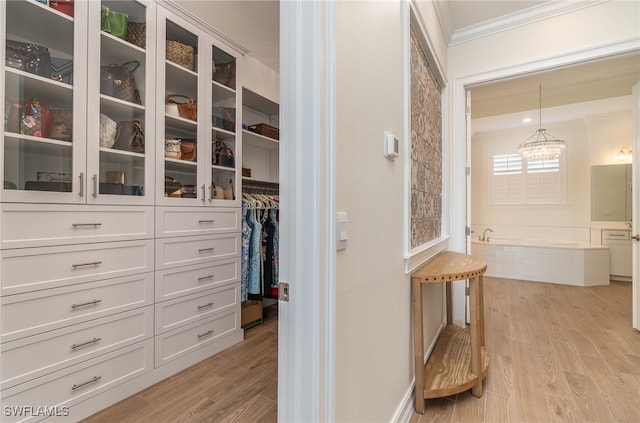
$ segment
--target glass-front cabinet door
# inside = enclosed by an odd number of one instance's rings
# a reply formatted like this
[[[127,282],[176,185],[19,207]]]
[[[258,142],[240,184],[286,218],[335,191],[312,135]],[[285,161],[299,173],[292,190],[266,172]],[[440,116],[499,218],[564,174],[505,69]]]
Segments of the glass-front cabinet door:
[[[153,204],[154,198],[153,186],[155,123],[153,110],[155,102],[155,49],[147,49],[148,44],[152,46],[153,39],[148,40],[148,33],[153,34],[155,21],[152,2],[132,0],[89,1],[89,23],[90,27],[89,58],[88,118],[89,126],[87,168],[87,201],[91,203],[112,204]]]
[[[238,98],[236,88],[237,75],[236,68],[236,57],[213,44],[212,49],[212,67],[211,96],[212,105],[210,146],[211,150],[208,176],[210,177],[209,192],[209,201],[213,204],[227,205],[231,201],[235,201],[238,191],[238,174],[237,169],[239,165],[240,143],[237,142],[238,122],[241,118],[237,113]]]
[[[158,82],[157,97],[158,135],[156,144],[159,167],[156,173],[156,198],[158,203],[169,205],[202,205],[205,200],[205,182],[200,168],[204,162],[202,143],[203,105],[200,101],[201,92],[198,68],[205,68],[199,59],[204,36],[198,29],[163,10],[158,9],[158,26],[157,69]]]
[[[3,180],[2,201],[85,203],[85,183],[86,109],[86,41],[87,2],[79,1],[58,9],[51,5],[33,0],[0,1],[0,11],[3,63],[0,67],[3,79],[0,90],[4,101],[0,107],[5,117],[1,135],[2,155],[1,161]]]

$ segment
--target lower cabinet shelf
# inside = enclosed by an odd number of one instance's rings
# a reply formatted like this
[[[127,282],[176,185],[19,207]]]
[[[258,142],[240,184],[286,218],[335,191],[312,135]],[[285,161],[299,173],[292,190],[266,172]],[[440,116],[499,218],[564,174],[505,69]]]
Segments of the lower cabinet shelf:
[[[472,373],[470,369],[471,350],[470,335],[467,329],[454,325],[447,325],[441,334],[425,366],[425,375],[424,398],[429,399],[453,395],[470,389],[478,384],[478,375]],[[488,372],[489,358],[483,345],[481,352],[482,371],[480,377],[484,379]]]

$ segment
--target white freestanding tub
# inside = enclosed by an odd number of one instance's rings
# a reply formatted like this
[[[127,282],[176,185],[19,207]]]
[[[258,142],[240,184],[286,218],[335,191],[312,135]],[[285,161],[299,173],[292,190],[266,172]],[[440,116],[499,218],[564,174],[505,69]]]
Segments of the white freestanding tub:
[[[486,276],[498,277],[579,286],[609,285],[609,248],[601,245],[593,246],[587,243],[558,240],[539,240],[490,238],[490,242],[472,240],[471,254],[483,258],[487,264]]]

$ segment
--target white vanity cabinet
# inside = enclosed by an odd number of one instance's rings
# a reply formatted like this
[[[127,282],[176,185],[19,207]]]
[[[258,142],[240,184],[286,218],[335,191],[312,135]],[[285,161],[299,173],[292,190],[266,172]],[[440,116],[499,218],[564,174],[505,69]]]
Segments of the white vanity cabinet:
[[[609,229],[602,230],[602,244],[608,246],[610,253],[610,276],[611,280],[631,281],[632,273],[632,254],[631,233],[629,230]]]

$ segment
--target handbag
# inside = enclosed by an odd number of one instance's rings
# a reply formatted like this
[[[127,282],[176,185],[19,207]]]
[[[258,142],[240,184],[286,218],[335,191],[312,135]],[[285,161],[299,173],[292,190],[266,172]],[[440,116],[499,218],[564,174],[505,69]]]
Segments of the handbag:
[[[73,114],[72,110],[58,110],[52,109],[51,111],[53,118],[53,123],[52,130],[50,138],[59,140],[68,141],[72,141],[73,128]]]
[[[14,68],[47,78],[51,78],[51,57],[49,48],[35,44],[8,39],[7,38],[6,43],[5,62],[6,66]]]
[[[135,78],[133,73],[139,66],[141,62],[135,61],[131,61],[120,65],[113,64],[101,66],[100,81],[100,92],[105,95],[112,96],[131,103],[142,104],[141,98],[136,86]]]
[[[225,197],[223,197],[227,200],[234,200],[235,198],[233,187],[233,181],[231,178],[229,184],[225,187],[224,191],[225,193]]]
[[[230,88],[235,89],[236,83],[236,65],[235,61],[225,63],[221,64],[215,64],[215,71],[213,76],[213,80]]]
[[[56,57],[51,57],[51,78],[60,82],[68,84],[73,84],[73,61],[69,59],[65,59]]]
[[[181,197],[182,193],[183,185],[170,176],[165,176],[165,182],[164,193],[166,197]]]
[[[181,152],[181,156],[182,160],[192,161],[196,161],[197,155],[197,145],[196,141],[181,140],[180,148]]]
[[[184,95],[180,94],[174,94],[170,95],[167,95],[165,99],[165,105],[168,106],[177,108],[178,115],[179,117],[195,121],[197,121],[197,105],[196,101]],[[178,98],[187,99],[183,102],[177,102],[173,99]],[[165,107],[165,111],[169,114],[173,115],[173,112],[169,113]]]
[[[125,39],[127,31],[128,16],[124,13],[113,10],[106,6],[102,6],[101,13],[101,30],[121,39]]]
[[[211,191],[212,199],[225,199],[225,192],[223,188],[214,184],[212,188],[212,193]]]
[[[117,123],[113,120],[104,114],[100,114],[100,132],[99,134],[100,146],[104,148],[112,148],[113,144],[114,144],[117,131]]]
[[[19,102],[9,100],[5,101],[5,126],[7,131],[31,136],[49,138],[51,135],[53,120],[53,116],[49,107],[45,104],[40,103],[35,99],[27,101]]]
[[[218,106],[213,106],[212,110],[213,126],[230,131],[235,132],[235,108],[230,107]]]
[[[171,139],[165,139],[165,143],[164,156],[169,158],[178,159],[182,159],[181,146],[181,139],[177,138]]]
[[[146,22],[128,22],[127,26],[127,30],[125,40],[130,43],[135,45],[145,50],[146,42]]]
[[[166,40],[166,59],[183,67],[190,70],[194,70],[195,54],[195,50],[193,46],[174,40]]]
[[[213,164],[215,165],[234,168],[234,162],[234,158],[233,151],[222,141],[216,140],[214,149],[213,160]]]
[[[145,149],[144,142],[144,136],[140,121],[136,120],[132,121],[120,122],[117,125],[117,133],[112,148],[115,149],[139,153],[144,153]]]
[[[48,3],[50,7],[59,11],[60,12],[72,17],[74,16],[74,0],[52,0]]]

